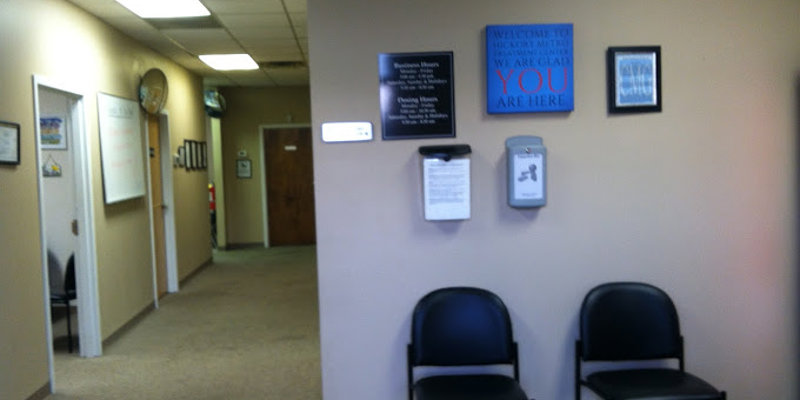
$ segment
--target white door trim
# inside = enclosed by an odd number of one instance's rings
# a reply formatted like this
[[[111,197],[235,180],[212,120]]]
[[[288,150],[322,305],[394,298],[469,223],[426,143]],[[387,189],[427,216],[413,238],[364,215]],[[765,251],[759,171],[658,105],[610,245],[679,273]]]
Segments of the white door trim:
[[[267,188],[266,179],[266,160],[264,136],[264,129],[270,129],[293,128],[311,128],[311,124],[300,123],[296,124],[261,124],[258,129],[259,144],[260,148],[259,152],[260,156],[261,172],[261,183],[260,181],[262,196],[262,225],[264,241],[263,245],[266,248],[270,247],[269,242],[269,225]]]
[[[175,212],[173,178],[173,157],[171,144],[168,112],[164,109],[159,116],[160,142],[161,156],[162,200],[166,207],[163,212],[164,222],[164,236],[166,243],[166,253],[167,291],[171,293],[179,292],[179,283],[178,266]]]
[[[33,74],[34,121],[36,140],[36,165],[42,165],[39,120],[41,116],[39,102],[39,88],[47,88],[66,93],[74,98],[75,104],[70,112],[76,128],[72,137],[72,144],[76,173],[76,216],[79,234],[77,241],[76,261],[75,266],[77,301],[80,312],[78,314],[78,331],[80,355],[84,357],[94,357],[102,355],[102,347],[96,263],[97,264],[92,187],[91,139],[87,132],[85,98],[83,90]],[[50,304],[47,253],[46,224],[44,206],[44,187],[42,173],[37,169],[41,252],[45,314],[46,322],[50,317]],[[51,386],[51,391],[55,391],[55,386],[52,325],[48,322],[46,326],[49,371]]]

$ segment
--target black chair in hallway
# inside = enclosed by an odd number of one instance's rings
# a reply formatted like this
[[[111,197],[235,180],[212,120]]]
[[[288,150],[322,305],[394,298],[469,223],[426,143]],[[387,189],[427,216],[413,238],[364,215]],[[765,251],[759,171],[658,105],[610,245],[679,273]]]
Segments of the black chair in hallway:
[[[75,300],[77,297],[76,290],[74,254],[69,257],[65,270],[63,284],[63,290],[55,290],[51,289],[50,295],[51,309],[56,304],[62,304],[65,306],[66,312],[68,340],[68,350],[71,354],[73,350],[73,340],[71,326],[71,314],[70,301]]]
[[[575,399],[581,400],[581,387],[586,386],[603,399],[612,400],[683,400],[726,400],[726,392],[718,390],[706,381],[684,371],[683,337],[680,332],[677,311],[672,301],[665,292],[649,284],[633,282],[614,282],[600,285],[591,290],[584,299],[580,313],[579,337],[575,345]],[[582,363],[593,361],[613,362],[626,361],[663,360],[667,366],[670,359],[677,359],[678,368],[661,367],[631,368],[628,364],[622,369],[605,369],[582,376]]]
[[[455,287],[436,290],[426,295],[417,303],[412,316],[411,341],[407,348],[408,400],[528,400],[519,383],[517,345],[513,338],[510,317],[504,304],[498,296],[484,289],[465,287]],[[503,365],[513,368],[513,378],[500,372],[440,375],[434,375],[415,380],[414,373],[416,367],[425,366],[448,367],[471,366],[484,366]]]

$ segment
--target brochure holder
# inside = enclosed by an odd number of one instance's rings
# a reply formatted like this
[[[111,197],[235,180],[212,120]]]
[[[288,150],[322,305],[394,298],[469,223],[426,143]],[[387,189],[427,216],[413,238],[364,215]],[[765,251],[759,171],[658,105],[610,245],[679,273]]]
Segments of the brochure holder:
[[[425,219],[429,221],[464,220],[471,218],[470,169],[470,161],[469,156],[471,149],[469,145],[462,144],[456,145],[423,146],[419,148],[419,152],[422,156],[423,172],[423,195]]]

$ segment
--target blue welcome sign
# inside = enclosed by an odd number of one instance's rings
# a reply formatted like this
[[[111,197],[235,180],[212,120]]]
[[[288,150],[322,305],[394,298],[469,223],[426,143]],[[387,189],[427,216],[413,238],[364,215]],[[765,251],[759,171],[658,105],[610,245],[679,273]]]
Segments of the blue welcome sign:
[[[573,24],[532,24],[530,25],[490,25],[486,27],[487,93],[487,113],[563,112],[574,110],[573,59]]]

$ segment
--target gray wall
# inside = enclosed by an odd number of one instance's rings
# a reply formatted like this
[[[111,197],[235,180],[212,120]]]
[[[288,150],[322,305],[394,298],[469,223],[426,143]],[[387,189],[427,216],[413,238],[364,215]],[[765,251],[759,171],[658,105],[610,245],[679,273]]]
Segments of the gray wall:
[[[532,397],[547,400],[571,399],[573,343],[577,328],[577,313],[583,296],[593,285],[612,280],[639,280],[653,283],[671,293],[678,307],[686,342],[688,368],[727,389],[732,399],[795,399],[796,289],[794,219],[795,138],[798,104],[794,88],[800,72],[800,4],[796,0],[751,2],[744,0],[605,1],[601,2],[525,0],[479,1],[309,0],[312,110],[314,132],[323,381],[324,399],[403,399],[405,395],[405,353],[411,308],[424,293],[444,285],[478,285],[497,292],[508,304],[520,344],[522,383]],[[485,113],[484,25],[491,24],[574,22],[575,108],[574,113],[491,116]],[[457,139],[382,141],[378,99],[377,57],[379,53],[454,50],[455,57]],[[436,224],[423,220],[418,145],[465,142],[472,146],[472,220]],[[611,45],[662,45],[664,112],[631,116],[608,116],[606,109],[605,49]],[[514,210],[506,206],[505,138],[517,135],[541,135],[549,152],[548,205],[539,211]],[[327,144],[319,141],[320,124],[327,121],[373,121],[377,140],[359,144]]]

